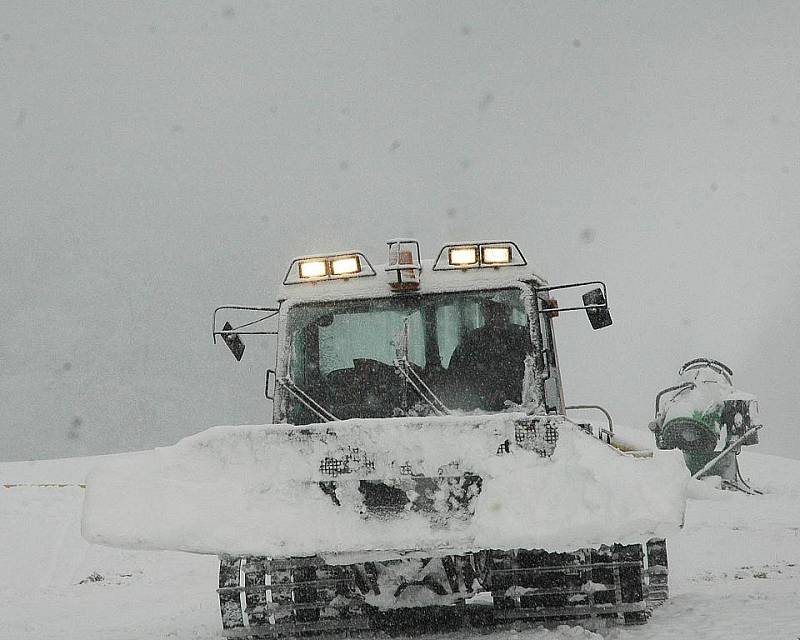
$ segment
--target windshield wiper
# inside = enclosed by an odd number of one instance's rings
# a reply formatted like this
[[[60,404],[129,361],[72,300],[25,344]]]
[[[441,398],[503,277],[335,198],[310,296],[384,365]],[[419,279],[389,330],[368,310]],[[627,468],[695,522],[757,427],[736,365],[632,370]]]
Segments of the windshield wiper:
[[[278,378],[277,382],[293,395],[297,400],[320,418],[324,422],[335,421],[339,419],[313,398],[303,389],[296,384],[290,377]]]
[[[449,410],[411,366],[408,360],[395,359],[393,363],[395,367],[404,377],[410,385],[417,393],[432,409],[439,416],[451,414]]]
[[[416,392],[431,408],[438,415],[449,415],[450,411],[412,367],[408,357],[408,338],[409,330],[408,323],[409,315],[403,320],[403,328],[396,337],[395,350],[396,356],[393,362],[394,366]]]

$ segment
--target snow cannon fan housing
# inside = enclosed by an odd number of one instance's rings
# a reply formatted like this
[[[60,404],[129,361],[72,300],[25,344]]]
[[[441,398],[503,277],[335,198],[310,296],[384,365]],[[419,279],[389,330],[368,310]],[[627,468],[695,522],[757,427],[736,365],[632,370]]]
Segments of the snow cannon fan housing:
[[[729,367],[717,361],[699,357],[686,363],[678,371],[679,383],[660,392],[656,399],[656,416],[650,427],[656,436],[657,446],[662,449],[679,449],[687,453],[708,452],[743,436],[749,432],[756,423],[758,414],[757,399],[734,388],[732,379],[733,373]],[[753,445],[758,443],[758,434],[756,430],[742,440],[741,445]],[[671,393],[669,397],[662,403],[662,398]]]

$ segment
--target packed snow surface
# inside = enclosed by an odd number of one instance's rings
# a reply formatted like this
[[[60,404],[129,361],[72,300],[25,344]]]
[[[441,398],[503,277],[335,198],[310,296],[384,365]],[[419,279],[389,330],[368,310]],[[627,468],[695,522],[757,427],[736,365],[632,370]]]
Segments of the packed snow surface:
[[[0,589],[0,640],[140,640],[144,638],[171,638],[175,640],[215,640],[222,635],[216,593],[218,563],[214,557],[171,552],[129,551],[88,544],[80,536],[80,515],[84,492],[79,486],[56,486],[83,482],[85,471],[98,463],[97,458],[0,464]],[[739,458],[744,473],[751,483],[766,492],[762,497],[718,491],[708,482],[692,481],[684,529],[669,539],[671,599],[644,626],[592,632],[578,628],[503,630],[486,634],[467,631],[444,635],[443,640],[602,640],[750,640],[757,638],[795,640],[800,634],[800,485],[800,462],[745,450]]]
[[[678,452],[658,452],[650,459],[630,458],[566,422],[561,422],[559,440],[551,459],[512,445],[510,454],[498,455],[498,446],[508,440],[514,444],[515,424],[524,414],[344,421],[305,427],[277,425],[214,428],[167,447],[124,460],[105,462],[89,475],[83,522],[83,535],[92,542],[127,548],[179,550],[210,554],[270,555],[349,554],[367,551],[390,554],[417,551],[456,552],[490,548],[540,548],[566,550],[615,542],[639,542],[643,537],[673,535],[683,521],[688,474]],[[408,508],[389,515],[365,511],[359,491],[359,479],[390,479],[396,486],[413,489],[413,477],[462,477],[468,473],[482,477],[482,489],[466,512],[452,510],[445,494],[434,515]],[[348,460],[350,473],[336,476],[338,506],[318,483],[335,479],[319,471],[322,460]]]

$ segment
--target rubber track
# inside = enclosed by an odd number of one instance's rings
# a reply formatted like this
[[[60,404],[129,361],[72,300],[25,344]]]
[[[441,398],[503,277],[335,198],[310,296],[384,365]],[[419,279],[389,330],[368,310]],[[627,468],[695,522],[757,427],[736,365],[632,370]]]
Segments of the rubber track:
[[[648,541],[646,546],[647,550],[647,600],[648,606],[651,610],[656,607],[664,603],[669,598],[668,575],[668,564],[666,544],[665,539],[655,538]]]
[[[417,632],[417,621],[425,626],[424,632],[439,631],[436,621],[441,619],[447,631],[466,625],[492,626],[517,620],[547,623],[574,621],[603,626],[607,623],[641,624],[646,621],[650,610],[668,598],[666,548],[663,540],[655,539],[648,542],[645,553],[641,545],[616,545],[599,550],[586,549],[579,552],[559,554],[540,551],[488,552],[483,558],[481,583],[492,585],[492,606],[440,606],[382,612],[366,605],[362,594],[373,588],[369,563],[360,573],[350,566],[328,566],[319,558],[268,559],[264,558],[221,558],[219,598],[225,638],[248,638],[322,637],[326,640],[364,634]],[[598,590],[584,588],[587,583],[598,584]],[[448,562],[463,563],[463,557],[453,557]]]

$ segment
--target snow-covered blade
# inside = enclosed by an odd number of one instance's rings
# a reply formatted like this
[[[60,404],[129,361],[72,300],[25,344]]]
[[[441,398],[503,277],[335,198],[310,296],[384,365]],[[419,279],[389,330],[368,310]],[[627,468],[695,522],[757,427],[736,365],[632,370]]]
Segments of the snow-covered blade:
[[[355,557],[387,558],[410,553],[440,555],[492,548],[541,548],[561,550],[668,535],[682,524],[688,474],[679,454],[664,451],[647,460],[630,458],[586,434],[563,418],[549,416],[540,425],[539,440],[521,439],[520,426],[530,436],[531,416],[511,414],[352,420],[297,427],[286,425],[216,427],[168,447],[100,467],[89,474],[82,526],[83,534],[88,541],[120,547],[179,550],[201,553],[282,557],[319,554],[338,562],[353,562]],[[405,494],[388,509],[377,508],[364,485],[390,487]],[[543,456],[545,426],[558,423],[559,441],[551,457]]]

